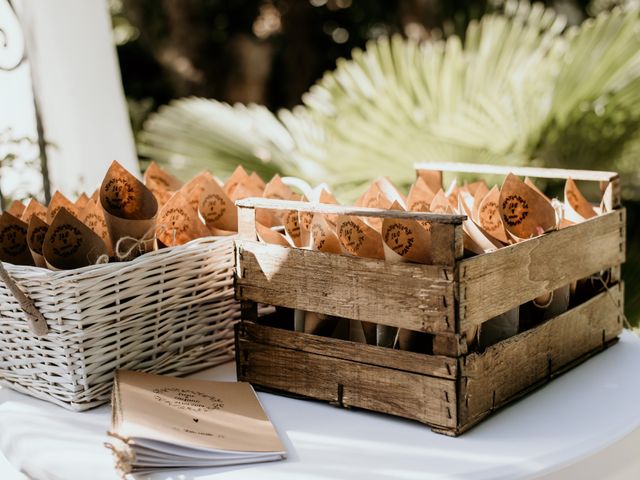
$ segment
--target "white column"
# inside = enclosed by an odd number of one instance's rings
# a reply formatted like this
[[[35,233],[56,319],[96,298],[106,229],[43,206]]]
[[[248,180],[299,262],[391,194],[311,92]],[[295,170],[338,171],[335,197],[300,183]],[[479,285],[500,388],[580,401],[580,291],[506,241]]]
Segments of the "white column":
[[[68,196],[83,191],[92,192],[98,185],[112,160],[117,160],[138,176],[139,168],[120,75],[106,0],[20,0],[16,2],[25,36],[28,61],[33,72],[35,92],[40,107],[47,147],[49,174],[53,191],[58,189]]]

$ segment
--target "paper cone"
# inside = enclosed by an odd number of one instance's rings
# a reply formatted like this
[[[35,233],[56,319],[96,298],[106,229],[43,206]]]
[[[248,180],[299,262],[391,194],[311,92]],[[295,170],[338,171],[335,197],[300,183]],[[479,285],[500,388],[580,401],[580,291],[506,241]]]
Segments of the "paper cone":
[[[258,174],[255,171],[250,174],[248,179],[247,180],[250,185],[257,189],[261,191],[264,191],[266,184]]]
[[[430,189],[422,178],[418,178],[415,184],[411,188],[407,200],[408,211],[429,212],[431,203],[435,197],[435,193]],[[430,230],[432,225],[426,221],[419,221],[418,223],[425,229]]]
[[[98,235],[104,242],[110,256],[113,256],[113,247],[109,233],[104,211],[101,205],[90,199],[85,207],[82,211],[80,217],[81,221]]]
[[[232,174],[224,185],[224,193],[232,199],[234,195],[234,191],[238,185],[245,184],[252,184],[252,182],[249,182],[249,176],[242,166],[238,165]]]
[[[53,196],[50,202],[47,211],[46,223],[51,224],[60,209],[64,207],[66,210],[77,218],[79,218],[79,211],[75,204],[71,202],[68,198],[58,191],[56,191]]]
[[[18,218],[8,212],[5,212],[0,215],[0,261],[10,263],[16,265],[34,265],[34,261],[29,250],[27,242],[27,237],[28,225]]]
[[[76,208],[80,211],[84,208],[90,199],[86,194],[87,193],[83,193],[76,199],[75,204]]]
[[[20,219],[26,207],[25,206],[22,202],[18,200],[14,200],[10,205],[6,211],[8,213],[19,219]]]
[[[369,258],[384,259],[384,254],[382,238],[380,234],[373,228],[368,225],[359,218],[354,216],[348,216],[340,215],[338,219],[337,232],[343,252],[351,255]]]
[[[503,223],[507,231],[518,238],[525,239],[537,236],[556,228],[556,216],[555,209],[543,196],[520,180],[516,175],[508,174],[501,188],[499,200],[499,208]]]
[[[313,215],[313,217],[310,229],[311,231],[311,249],[327,253],[332,253],[339,254],[342,252],[340,242],[334,228],[325,220],[324,216],[320,214]]]
[[[290,242],[297,247],[302,247],[301,227],[299,221],[299,212],[296,210],[290,210],[285,212],[284,223],[284,228]]]
[[[156,239],[166,246],[173,246],[182,245],[192,240],[209,235],[209,232],[201,221],[196,210],[193,209],[191,204],[187,198],[178,190],[163,207],[158,214],[156,224]]]
[[[285,236],[278,232],[258,222],[256,222],[256,228],[258,239],[263,242],[266,243],[278,245],[285,247],[292,247],[293,245],[289,242]]]
[[[505,244],[509,244],[510,242],[505,229],[499,209],[500,196],[500,192],[495,185],[485,196],[480,203],[477,216],[479,225],[492,237]]]
[[[174,192],[178,190],[183,186],[183,182],[157,165],[156,162],[152,161],[147,168],[144,174],[143,180],[145,185],[151,190],[157,189]]]
[[[42,221],[46,222],[47,214],[47,208],[35,199],[31,199],[28,204],[26,208],[22,214],[22,221],[28,224],[30,221],[32,216],[36,216]]]
[[[265,186],[263,194],[264,198],[284,200],[295,200],[299,198],[288,186],[283,183],[279,175],[276,174]],[[277,226],[284,225],[287,213],[286,211],[282,211],[266,209],[259,209],[256,213],[257,221],[266,226]]]
[[[396,261],[413,262],[427,264],[431,263],[431,239],[430,232],[420,225],[417,221],[402,219],[384,218],[382,226],[382,237],[384,241],[385,249],[385,259],[392,261]],[[398,202],[396,201],[389,207],[393,210],[403,210]]]
[[[548,201],[551,202],[551,199],[542,192],[529,177],[525,177],[524,183],[528,186],[530,187],[543,197]]]
[[[300,236],[301,248],[306,248],[310,247],[311,243],[311,227],[314,216],[313,212],[298,212],[298,222],[300,229]],[[308,200],[303,194],[301,202],[308,202]]]
[[[198,211],[201,199],[205,190],[216,183],[211,174],[206,171],[202,171],[188,182],[184,184],[182,188],[178,190],[187,200],[194,211]]]
[[[99,258],[108,254],[106,246],[100,237],[68,211],[65,207],[61,207],[52,222],[45,236],[43,244],[43,255],[48,266],[53,269],[62,270],[79,268],[96,263]]]
[[[155,218],[158,211],[158,203],[152,192],[118,163],[114,161],[110,167],[102,183],[100,190],[100,203],[103,210],[109,233],[116,255],[120,255],[120,252],[128,252],[127,258],[131,258],[139,254],[153,250],[153,234],[155,226]]]
[[[50,226],[36,215],[32,215],[28,225],[27,234],[27,244],[28,246],[36,266],[44,268],[48,268],[43,255],[43,250],[42,250],[45,237],[49,227]]]
[[[461,198],[459,201],[459,213],[467,216],[467,219],[463,221],[463,240],[465,250],[469,251],[475,254],[481,254],[494,251],[503,246],[502,244],[495,240],[485,231],[472,220],[471,213],[465,203]]]
[[[454,210],[451,206],[447,197],[441,188],[436,194],[433,199],[430,205],[430,210],[432,213],[445,214],[453,214]]]
[[[582,194],[575,183],[571,178],[568,178],[565,184],[564,193],[564,214],[565,218],[572,222],[577,223],[596,216],[597,215],[593,207]]]
[[[421,178],[432,192],[437,192],[443,188],[442,177],[442,172],[437,170],[417,170],[417,174],[418,178]]]
[[[202,192],[198,206],[198,210],[208,228],[213,229],[229,231],[238,231],[237,209],[234,203],[226,194],[223,189],[212,179],[204,183],[204,188]]]

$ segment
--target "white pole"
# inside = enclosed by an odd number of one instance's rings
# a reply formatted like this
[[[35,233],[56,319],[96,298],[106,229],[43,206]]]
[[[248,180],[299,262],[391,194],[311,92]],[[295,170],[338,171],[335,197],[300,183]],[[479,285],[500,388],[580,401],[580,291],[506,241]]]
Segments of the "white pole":
[[[135,174],[139,176],[139,168],[120,75],[106,0],[21,0],[16,2],[26,41],[27,58],[33,73],[35,96],[39,105],[47,148],[48,166],[52,192],[58,189],[64,194],[72,196],[82,191],[92,192],[99,184],[112,160],[117,160]]]

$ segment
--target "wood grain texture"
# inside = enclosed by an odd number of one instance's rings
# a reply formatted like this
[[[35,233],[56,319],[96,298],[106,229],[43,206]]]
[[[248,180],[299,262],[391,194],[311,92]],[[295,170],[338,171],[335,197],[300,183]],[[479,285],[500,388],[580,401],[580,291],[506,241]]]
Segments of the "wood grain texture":
[[[252,208],[262,208],[274,210],[293,210],[301,212],[305,212],[340,215],[351,215],[365,217],[387,218],[434,222],[446,224],[461,224],[467,217],[464,215],[442,214],[423,212],[419,212],[361,207],[346,206],[333,204],[326,204],[284,200],[270,199],[258,197],[254,197],[236,201],[236,205],[241,209]]]
[[[433,265],[455,265],[457,259],[462,259],[464,252],[462,225],[456,225],[433,223],[431,226],[431,256]]]
[[[562,370],[568,365],[593,351],[603,348],[622,332],[622,312],[623,284],[618,284],[588,301],[532,330],[528,331],[490,347],[483,354],[469,354],[460,365],[461,380],[459,395],[459,426],[474,422],[477,417],[481,417],[518,395],[522,391],[544,380],[550,379],[553,374]]]
[[[533,167],[524,167],[493,165],[466,163],[448,162],[431,162],[427,163],[419,163],[415,164],[415,170],[437,170],[448,172],[487,174],[506,175],[510,173],[524,177],[566,179],[570,177],[575,180],[594,181],[611,181],[618,178],[618,173],[607,171],[579,170]]]
[[[255,386],[282,391],[334,403],[344,407],[355,407],[399,416],[438,426],[454,428],[456,423],[455,381],[365,364],[302,351],[255,343],[240,339],[238,343],[239,355],[239,380],[251,382]]]
[[[431,333],[454,332],[454,290],[453,269],[449,267],[403,263],[394,263],[283,247],[255,242],[239,241],[237,245],[237,265],[236,294],[238,299],[281,306]]]
[[[412,352],[397,350],[343,340],[259,325],[251,322],[242,321],[238,326],[241,338],[250,342],[303,351],[311,353],[404,371],[428,375],[441,378],[455,379],[457,375],[457,363],[456,359],[439,356],[426,355]]]
[[[621,209],[589,220],[582,223],[485,254],[463,260],[458,264],[458,272],[460,289],[458,309],[459,331],[463,331],[475,324],[479,324],[547,292],[623,262],[625,255],[625,210]]]

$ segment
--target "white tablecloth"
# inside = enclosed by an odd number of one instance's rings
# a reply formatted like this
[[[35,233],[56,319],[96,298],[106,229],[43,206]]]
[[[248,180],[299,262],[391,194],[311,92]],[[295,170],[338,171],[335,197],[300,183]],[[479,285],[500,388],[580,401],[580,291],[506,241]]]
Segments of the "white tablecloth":
[[[464,479],[527,478],[640,479],[640,339],[626,332],[618,344],[518,402],[502,410],[459,438],[451,438],[435,434],[421,424],[375,413],[342,410],[319,402],[298,400],[262,393],[260,399],[282,438],[289,455],[285,461],[238,467],[176,472],[154,475],[152,479],[271,479],[275,480],[326,479],[409,480],[443,478]],[[0,452],[0,479],[22,478],[18,470],[34,479],[95,480],[116,478],[109,451],[102,446],[110,419],[109,406],[82,413],[73,413],[3,388],[0,392]],[[230,380],[235,378],[233,363],[194,375],[204,379]]]

